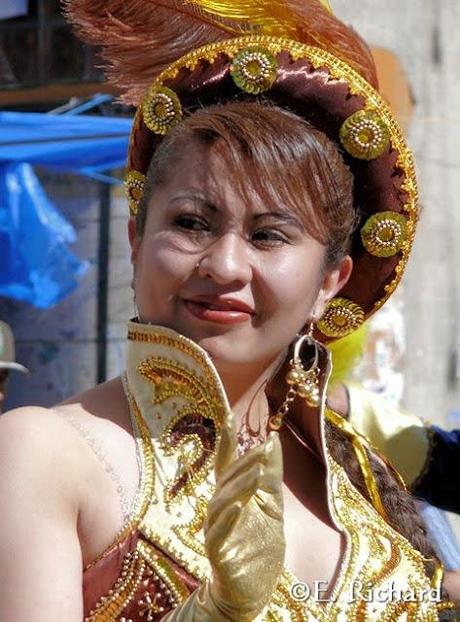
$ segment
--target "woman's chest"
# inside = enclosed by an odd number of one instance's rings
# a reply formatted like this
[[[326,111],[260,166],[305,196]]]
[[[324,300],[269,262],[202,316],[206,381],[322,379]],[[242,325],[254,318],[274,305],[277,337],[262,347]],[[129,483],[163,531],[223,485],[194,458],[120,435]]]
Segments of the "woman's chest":
[[[310,586],[312,590],[317,586],[321,586],[322,595],[327,596],[332,589],[336,579],[345,547],[345,538],[327,518],[326,507],[317,499],[310,499],[306,506],[289,488],[285,486],[283,491],[284,505],[284,519],[286,543],[285,565],[296,577],[300,581]]]

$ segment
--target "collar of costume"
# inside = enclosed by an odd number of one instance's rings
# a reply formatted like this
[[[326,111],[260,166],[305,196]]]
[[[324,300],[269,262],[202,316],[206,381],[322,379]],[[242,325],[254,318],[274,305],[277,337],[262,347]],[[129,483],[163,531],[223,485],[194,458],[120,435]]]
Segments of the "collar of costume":
[[[166,327],[128,322],[128,338],[126,384],[131,409],[144,420],[148,427],[152,443],[155,475],[154,500],[140,525],[140,529],[149,540],[156,542],[165,550],[182,563],[187,558],[191,574],[199,578],[208,577],[209,567],[204,550],[202,529],[207,504],[215,489],[214,468],[215,452],[223,422],[231,411],[222,382],[208,354],[193,341]]]

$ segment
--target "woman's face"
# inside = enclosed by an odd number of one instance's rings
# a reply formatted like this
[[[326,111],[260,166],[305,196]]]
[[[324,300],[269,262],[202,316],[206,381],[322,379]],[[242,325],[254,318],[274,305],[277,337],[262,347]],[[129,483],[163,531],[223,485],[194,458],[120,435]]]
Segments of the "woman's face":
[[[239,365],[245,367],[268,364],[281,354],[311,319],[319,319],[326,303],[345,284],[351,270],[351,259],[346,257],[337,269],[324,273],[325,248],[310,236],[302,223],[282,206],[262,204],[254,191],[252,202],[246,201],[236,192],[225,163],[215,148],[206,148],[194,142],[185,149],[165,182],[154,190],[149,203],[144,236],[136,237],[134,220],[129,223],[136,301],[142,321],[166,326],[192,339],[207,351],[220,371],[230,371]]]

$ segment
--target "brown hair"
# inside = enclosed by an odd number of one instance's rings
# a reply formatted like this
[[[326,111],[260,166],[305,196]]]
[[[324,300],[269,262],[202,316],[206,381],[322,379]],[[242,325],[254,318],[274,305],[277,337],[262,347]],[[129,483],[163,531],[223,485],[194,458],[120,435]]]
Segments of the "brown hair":
[[[293,113],[270,104],[257,102],[234,102],[200,109],[170,131],[154,154],[148,170],[146,187],[137,215],[137,233],[142,236],[145,226],[148,203],[154,188],[164,182],[183,151],[183,146],[195,141],[207,146],[216,146],[230,171],[237,190],[246,200],[250,200],[249,193],[255,191],[264,204],[282,206],[298,216],[312,236],[327,247],[326,266],[335,265],[348,250],[351,236],[356,220],[353,204],[353,177],[333,142],[321,132]]]

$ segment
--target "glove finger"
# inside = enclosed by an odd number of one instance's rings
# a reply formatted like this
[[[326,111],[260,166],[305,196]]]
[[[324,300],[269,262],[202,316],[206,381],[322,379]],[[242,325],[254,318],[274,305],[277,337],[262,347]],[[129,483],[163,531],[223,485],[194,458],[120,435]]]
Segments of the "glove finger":
[[[263,474],[260,484],[260,488],[265,491],[272,494],[280,494],[282,490],[283,474],[283,457],[281,444],[279,436],[277,432],[271,432],[268,437],[264,445],[264,458],[263,462],[265,466]]]
[[[225,543],[228,539],[231,532],[241,514],[242,505],[238,502],[226,508],[216,519],[216,520],[205,532],[205,548],[212,567],[217,562],[220,557],[220,552]]]
[[[218,490],[228,483],[227,482],[233,479],[243,472],[250,468],[257,462],[258,462],[264,465],[267,459],[265,445],[261,445],[248,451],[242,456],[238,458],[222,473],[218,482],[216,490]]]
[[[212,524],[220,513],[228,506],[238,502],[242,505],[246,504],[251,497],[256,492],[260,485],[260,481],[263,474],[263,466],[257,463],[249,470],[239,474],[235,479],[230,481],[213,496],[208,505],[207,512],[207,520],[209,524]]]
[[[268,517],[277,521],[282,521],[283,517],[283,499],[282,495],[268,493],[260,489],[260,486],[254,495],[254,500],[262,512]]]
[[[235,416],[231,413],[226,419],[221,429],[221,435],[215,458],[215,464],[214,468],[217,482],[218,482],[222,475],[237,458],[237,444],[236,427],[234,417]]]

